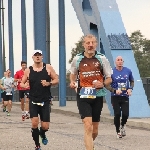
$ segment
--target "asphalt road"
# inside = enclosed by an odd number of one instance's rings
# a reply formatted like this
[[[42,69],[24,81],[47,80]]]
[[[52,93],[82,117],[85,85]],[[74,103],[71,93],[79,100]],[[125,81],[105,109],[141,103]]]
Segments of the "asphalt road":
[[[50,130],[46,133],[48,138],[49,142],[47,146],[41,145],[43,150],[85,150],[84,146],[83,137],[83,126],[81,120],[77,117],[60,114],[51,113],[51,119]],[[2,112],[2,110],[0,110],[0,149],[3,150],[34,150],[34,143],[32,139],[31,132],[31,126],[30,119],[23,122],[21,120],[21,112],[20,107],[16,106],[13,106],[11,114],[11,116],[7,117],[6,113]],[[113,125],[109,123],[101,123],[99,127],[99,135],[95,141],[95,146],[96,150],[150,150],[150,131],[134,128],[126,128],[127,134],[127,136],[121,139],[117,139],[116,136],[115,129],[114,125]]]

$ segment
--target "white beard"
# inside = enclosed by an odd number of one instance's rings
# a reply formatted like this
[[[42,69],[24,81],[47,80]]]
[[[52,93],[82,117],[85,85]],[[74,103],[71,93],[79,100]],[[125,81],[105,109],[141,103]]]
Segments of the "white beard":
[[[88,52],[87,50],[88,54],[92,54],[96,51],[94,50],[88,50]]]

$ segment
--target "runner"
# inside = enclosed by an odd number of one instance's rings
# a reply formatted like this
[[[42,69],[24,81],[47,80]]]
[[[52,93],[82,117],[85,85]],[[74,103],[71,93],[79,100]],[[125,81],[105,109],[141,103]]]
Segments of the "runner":
[[[110,85],[112,81],[111,78],[112,70],[109,62],[104,55],[96,51],[97,43],[96,37],[90,34],[91,35],[86,35],[83,40],[83,45],[85,50],[83,53],[77,54],[77,55],[73,60],[71,64],[70,75],[70,87],[75,89],[77,92],[77,104],[81,118],[84,124],[84,139],[86,150],[90,150],[94,149],[94,145],[93,142],[96,138],[98,134],[98,128],[100,120],[100,117],[103,105],[103,98],[106,94],[106,91],[102,87]]]
[[[1,88],[1,95],[2,105],[1,107],[3,110],[4,113],[6,111],[6,107],[4,107],[4,103],[3,98],[4,92]],[[0,84],[3,86],[3,81],[6,77],[7,72],[5,70],[4,74],[4,77],[0,80]]]
[[[39,134],[40,136],[44,145],[45,145],[49,142],[48,141],[46,137],[45,132],[48,131],[49,127],[50,117],[50,105],[49,101],[50,93],[50,86],[58,83],[58,77],[55,72],[55,71],[50,64],[46,64],[42,62],[43,55],[41,50],[34,50],[32,58],[33,58],[34,64],[28,68],[26,70],[21,83],[21,87],[26,88],[28,87],[25,84],[27,80],[28,79],[29,79],[30,89],[30,95],[29,108],[30,116],[32,124],[32,130],[31,128],[32,134],[32,136],[35,143],[35,150],[41,150],[40,144],[39,141]],[[38,129],[39,119],[38,115],[40,115],[41,125],[40,130]]]
[[[26,117],[27,120],[29,118],[28,114],[29,110],[28,107],[29,109],[29,99],[25,99],[25,94],[26,90],[29,90],[29,86],[28,88],[21,88],[20,85],[22,78],[24,74],[24,72],[27,67],[27,63],[25,61],[21,61],[21,70],[17,71],[14,77],[15,81],[16,83],[17,81],[17,89],[19,92],[19,99],[21,103],[22,117],[22,121],[24,121]],[[25,102],[25,107],[24,105]]]
[[[109,90],[112,92],[111,95],[111,101],[113,106],[114,112],[114,122],[116,129],[117,134],[117,138],[121,138],[124,136],[126,136],[125,125],[127,122],[127,121],[129,114],[129,96],[133,95],[132,94],[132,92],[134,85],[134,77],[133,79],[132,71],[126,67],[123,67],[124,60],[123,60],[122,56],[118,56],[117,58],[116,56],[116,60],[115,62],[116,66],[113,70],[112,79],[112,85],[111,83],[112,88]],[[120,118],[122,115],[121,124],[120,122]]]
[[[12,106],[13,93],[12,90],[14,87],[14,80],[11,76],[11,72],[12,71],[8,70],[7,71],[6,77],[3,79],[3,83],[2,88],[4,91],[3,95],[4,105],[5,109],[7,106],[7,112],[8,110],[7,115],[8,116],[10,116],[10,114]]]

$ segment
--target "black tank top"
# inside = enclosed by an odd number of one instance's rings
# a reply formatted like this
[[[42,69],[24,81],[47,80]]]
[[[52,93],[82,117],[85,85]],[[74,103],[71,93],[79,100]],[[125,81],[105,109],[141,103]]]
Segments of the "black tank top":
[[[45,86],[45,87],[41,84],[41,80],[47,80],[45,81],[49,82],[51,81],[51,77],[49,76],[47,71],[46,69],[46,65],[47,64],[43,63],[43,68],[42,70],[38,72],[33,70],[33,67],[31,66],[29,67],[30,71],[29,77],[30,91],[30,100],[36,103],[44,102],[49,100],[50,92],[50,86]]]

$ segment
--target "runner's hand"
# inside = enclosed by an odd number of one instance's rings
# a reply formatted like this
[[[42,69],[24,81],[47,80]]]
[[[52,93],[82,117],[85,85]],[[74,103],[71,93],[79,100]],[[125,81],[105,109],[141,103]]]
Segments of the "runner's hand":
[[[132,89],[128,89],[126,94],[130,96],[132,95]]]
[[[18,82],[21,82],[21,79],[17,79]]]
[[[29,88],[29,83],[26,82],[25,84],[25,88]]]
[[[71,82],[70,84],[70,88],[76,88],[77,87],[77,83],[75,82]]]
[[[6,88],[2,87],[2,90],[6,90]]]
[[[94,83],[93,81],[93,87],[96,88],[103,88],[104,86],[104,84],[103,83],[99,81],[95,81]]]
[[[44,86],[50,86],[50,83],[45,80],[41,80],[41,84]]]
[[[119,95],[123,92],[120,90],[116,90],[116,94]]]

